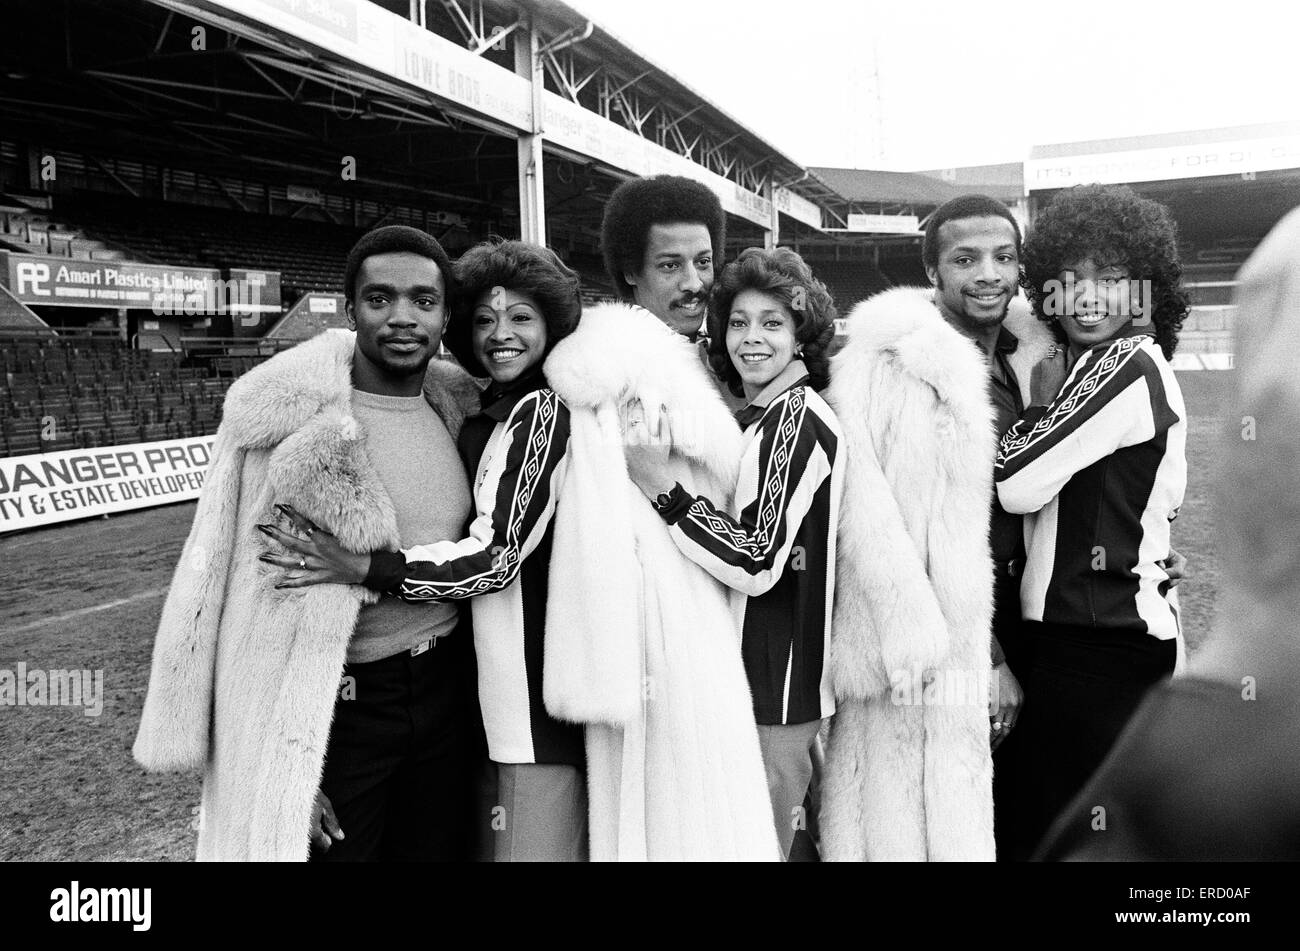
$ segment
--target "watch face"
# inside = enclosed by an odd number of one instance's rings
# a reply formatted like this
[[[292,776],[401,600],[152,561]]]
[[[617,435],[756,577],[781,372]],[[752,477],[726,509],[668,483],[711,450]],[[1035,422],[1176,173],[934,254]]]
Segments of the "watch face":
[[[666,507],[671,503],[671,498],[668,493],[660,493],[657,500],[660,507]]]

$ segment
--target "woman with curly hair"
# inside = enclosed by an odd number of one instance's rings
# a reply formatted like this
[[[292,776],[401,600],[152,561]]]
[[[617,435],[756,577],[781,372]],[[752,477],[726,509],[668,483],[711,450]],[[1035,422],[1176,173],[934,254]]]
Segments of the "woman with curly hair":
[[[628,453],[629,473],[667,523],[680,551],[734,591],[732,602],[741,632],[741,651],[749,681],[779,843],[787,860],[812,775],[814,745],[823,719],[835,712],[827,664],[834,585],[837,523],[843,472],[839,421],[818,392],[828,384],[828,346],[834,336],[835,307],[828,291],[794,250],[750,248],[721,273],[709,315],[709,360],[717,378],[748,403],[736,414],[746,440],[733,502],[725,511],[706,498],[689,494],[665,473],[667,437]]]
[[[475,509],[465,538],[425,542],[401,551],[346,552],[326,529],[313,525],[308,537],[285,542],[311,566],[285,585],[356,584],[412,602],[440,602],[472,598],[480,702],[490,758],[496,765],[504,828],[494,826],[495,860],[585,860],[587,842],[584,734],[582,726],[550,717],[543,702],[543,631],[546,615],[553,517],[567,462],[570,411],[547,384],[542,363],[553,347],[577,327],[581,312],[578,276],[548,249],[510,240],[485,242],[467,251],[456,264],[450,323],[443,341],[471,374],[492,380],[481,398],[482,414],[465,422],[457,442],[471,478]]]
[[[1177,603],[1164,562],[1170,551],[1170,525],[1183,501],[1186,482],[1186,410],[1170,361],[1189,302],[1181,287],[1175,225],[1165,207],[1122,186],[1092,185],[1063,191],[1042,214],[1024,247],[1024,284],[1038,317],[1050,323],[1065,350],[1036,367],[1031,379],[1031,405],[1002,439],[994,473],[999,500],[1008,512],[1026,514],[1027,562],[1021,586],[1021,604],[1032,651],[1020,730],[1024,762],[1019,856],[1025,858],[1106,755],[1148,687],[1171,675],[1184,654]]]

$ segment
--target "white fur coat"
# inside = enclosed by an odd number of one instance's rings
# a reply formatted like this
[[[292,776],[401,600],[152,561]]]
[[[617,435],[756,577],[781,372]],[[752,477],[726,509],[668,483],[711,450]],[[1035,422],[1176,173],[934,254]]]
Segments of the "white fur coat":
[[[849,340],[833,362],[829,399],[843,427],[848,458],[840,522],[837,584],[830,663],[839,712],[832,721],[826,758],[821,819],[823,855],[830,860],[993,860],[994,851],[988,709],[993,574],[987,538],[996,440],[985,359],[973,343],[945,323],[926,291],[899,287],[857,305],[849,318]]]
[[[310,812],[318,786],[346,649],[362,603],[377,599],[360,586],[328,585],[279,592],[272,587],[279,570],[256,560],[266,542],[254,525],[277,520],[273,505],[283,501],[333,531],[345,547],[358,552],[397,546],[398,535],[393,505],[366,455],[362,433],[350,410],[354,332],[331,329],[245,373],[230,389],[203,492],[164,607],[154,647],[152,673],[133,755],[149,770],[202,769],[204,776],[197,855],[199,860],[306,860]],[[426,375],[425,396],[455,436],[465,415],[476,411],[478,390],[460,368],[435,359]]]
[[[1031,404],[1030,391],[1032,367],[1046,357],[1049,347],[1056,342],[1047,324],[1033,315],[1030,305],[1021,295],[1011,301],[1003,326],[1017,337],[1019,342],[1016,350],[1010,354],[1009,361],[1016,375],[1023,404],[1027,407]]]
[[[569,467],[556,506],[546,629],[544,700],[553,717],[586,724],[592,860],[775,860],[779,855],[748,685],[740,653],[740,637],[724,588],[679,552],[661,518],[627,476],[619,412],[638,399],[651,417],[662,410],[670,421],[674,475],[688,489],[724,506],[735,488],[743,435],[705,373],[694,348],[643,309],[624,305],[604,305],[586,309],[576,332],[558,344],[546,362],[546,378],[570,409]]]

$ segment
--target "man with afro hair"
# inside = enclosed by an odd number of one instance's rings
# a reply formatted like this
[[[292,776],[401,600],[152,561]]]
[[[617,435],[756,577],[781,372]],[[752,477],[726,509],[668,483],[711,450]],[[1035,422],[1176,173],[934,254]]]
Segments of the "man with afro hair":
[[[681,176],[661,175],[630,180],[617,187],[608,201],[602,221],[601,240],[606,269],[621,299],[650,311],[668,327],[699,346],[699,358],[708,370],[707,343],[701,334],[716,276],[721,272],[725,246],[726,216],[719,199],[705,184]],[[719,384],[718,390],[731,410],[739,409],[744,403]]]
[[[673,330],[694,341],[699,336],[716,273],[720,271],[725,241],[725,215],[718,197],[703,184],[684,177],[664,175],[626,181],[615,190],[607,203],[602,223],[602,247],[607,271],[621,298],[649,310]]]

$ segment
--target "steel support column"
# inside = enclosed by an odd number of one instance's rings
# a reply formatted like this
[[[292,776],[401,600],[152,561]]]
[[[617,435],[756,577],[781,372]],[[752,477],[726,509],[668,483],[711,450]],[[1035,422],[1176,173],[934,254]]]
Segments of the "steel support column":
[[[543,108],[542,93],[544,88],[543,59],[539,52],[539,37],[531,18],[524,28],[514,32],[515,72],[530,81],[532,110],[531,133],[520,133],[517,138],[517,156],[519,191],[521,240],[540,245],[546,244],[543,168]]]
[[[768,200],[770,205],[770,215],[769,224],[764,237],[764,247],[769,250],[777,248],[780,238],[780,214],[776,200],[777,186],[775,177],[770,175],[765,190],[765,196]]]

